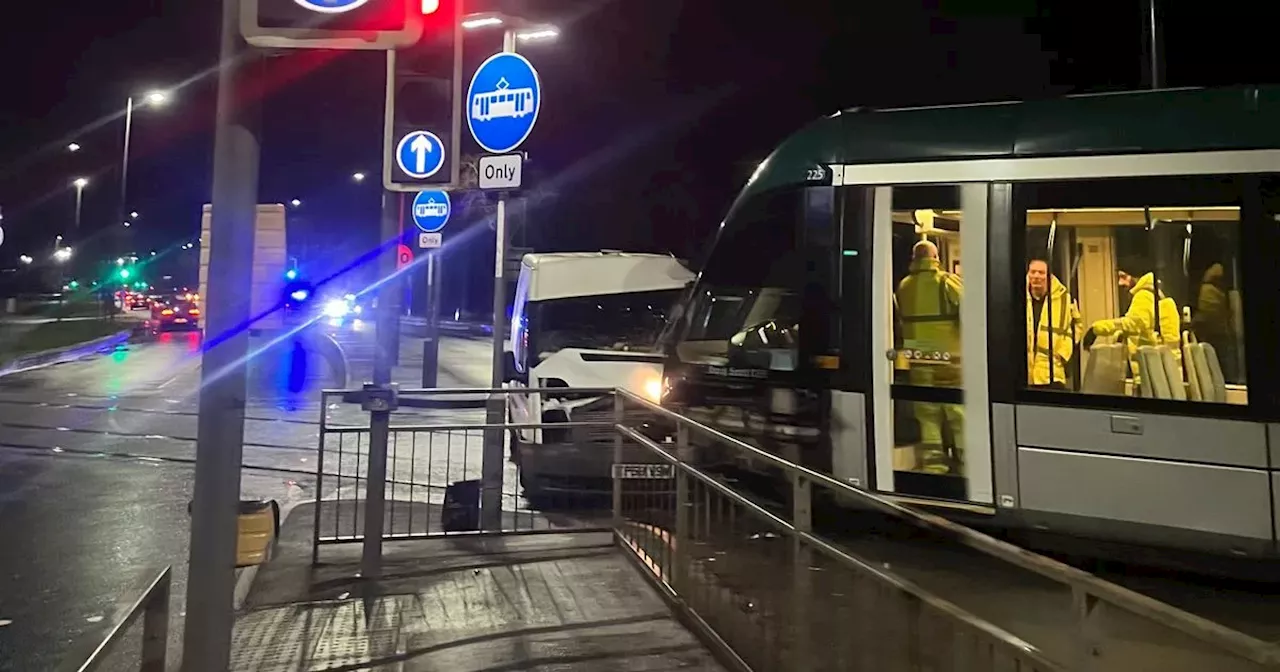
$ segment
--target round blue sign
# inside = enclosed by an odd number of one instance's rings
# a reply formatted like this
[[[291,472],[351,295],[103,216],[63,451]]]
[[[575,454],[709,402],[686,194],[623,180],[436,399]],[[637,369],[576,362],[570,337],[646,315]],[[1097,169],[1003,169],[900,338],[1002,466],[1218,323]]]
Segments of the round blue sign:
[[[445,150],[439,137],[428,131],[419,130],[408,133],[399,142],[396,149],[396,158],[399,168],[407,175],[416,179],[426,179],[438,172],[445,164]]]
[[[367,3],[369,0],[294,0],[295,3],[308,10],[324,13],[329,13],[333,14],[342,13],[353,10]]]
[[[491,56],[480,65],[471,81],[466,99],[468,125],[475,140],[487,152],[500,154],[513,151],[527,139],[535,124],[540,110],[541,96],[540,82],[537,72],[529,61],[519,54],[504,52]]]
[[[440,190],[429,190],[420,192],[415,196],[412,206],[412,216],[415,224],[423,233],[437,233],[444,228],[450,216],[451,208],[450,198],[447,192]]]

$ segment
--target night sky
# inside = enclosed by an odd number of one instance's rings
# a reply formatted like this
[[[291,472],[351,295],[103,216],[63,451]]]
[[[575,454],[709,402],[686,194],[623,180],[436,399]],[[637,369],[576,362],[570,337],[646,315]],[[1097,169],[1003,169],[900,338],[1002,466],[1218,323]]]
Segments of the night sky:
[[[1143,85],[1141,7],[1139,0],[1100,2],[787,0],[474,0],[468,11],[499,8],[561,25],[560,41],[525,51],[542,73],[546,99],[539,125],[525,147],[537,167],[539,184],[555,195],[530,217],[530,237],[542,249],[640,248],[696,257],[742,182],[778,140],[810,119],[844,107],[936,104],[1136,88]],[[168,109],[136,113],[128,206],[144,215],[134,228],[138,250],[163,247],[198,235],[200,204],[208,201],[211,165],[213,80],[220,0],[112,0],[60,0],[23,7],[20,20],[5,19],[0,49],[0,198],[7,238],[0,250],[0,267],[12,266],[18,254],[52,245],[52,235],[70,226],[75,208],[71,178],[84,174],[94,181],[84,194],[83,228],[92,231],[115,223],[123,101],[131,94],[184,81]],[[300,214],[328,233],[364,235],[372,246],[377,217],[384,60],[382,54],[291,52],[272,60],[273,85],[264,101],[261,202],[304,201]],[[1276,61],[1266,3],[1165,3],[1167,86],[1276,81]],[[477,57],[500,47],[496,37],[468,37],[467,51]],[[371,175],[362,186],[350,181],[356,169]],[[85,146],[77,155],[64,151],[71,139]]]

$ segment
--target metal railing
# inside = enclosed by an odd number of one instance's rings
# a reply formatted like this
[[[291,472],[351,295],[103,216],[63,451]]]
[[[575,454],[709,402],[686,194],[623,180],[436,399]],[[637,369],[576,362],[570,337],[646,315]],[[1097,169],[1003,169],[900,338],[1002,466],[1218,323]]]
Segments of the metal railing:
[[[102,628],[86,636],[68,652],[60,669],[70,672],[91,672],[97,670],[118,670],[136,669],[142,672],[166,672],[171,586],[171,568],[166,566],[159,570],[151,570],[141,575],[134,588],[125,594],[129,601],[120,603],[115,612]],[[119,651],[119,645],[139,617],[143,618],[140,647],[135,656],[112,655]]]
[[[510,390],[467,389],[399,390],[399,398],[441,399],[438,410],[407,402],[393,413],[386,450],[387,459],[383,540],[406,541],[444,535],[471,534],[553,533],[569,531],[609,531],[612,518],[608,469],[613,454],[610,441],[579,444],[580,458],[592,459],[604,465],[605,472],[599,483],[587,483],[589,492],[564,492],[554,483],[534,484],[510,436],[522,430],[541,430],[572,434],[583,432],[613,434],[615,423],[612,410],[613,389],[551,389],[520,392],[551,392],[579,397],[600,396],[608,412],[591,422],[533,423],[486,423],[484,408],[461,408],[457,401],[469,397],[511,394]],[[313,528],[313,561],[319,561],[321,546],[357,542],[364,540],[364,501],[360,495],[367,483],[372,434],[368,422],[334,422],[332,417],[353,399],[353,391],[324,391],[322,395],[318,458],[316,464],[317,491],[331,493],[319,506]],[[505,462],[501,489],[502,515],[499,529],[480,530],[476,509],[481,490],[482,452],[487,432],[503,432]]]
[[[1148,669],[1157,655],[1176,658],[1159,662],[1160,670],[1280,670],[1277,647],[942,518],[905,507],[779,457],[624,391],[553,388],[519,392],[601,397],[608,413],[590,412],[591,422],[486,424],[483,410],[395,411],[387,447],[385,540],[405,540],[452,534],[529,533],[613,529],[617,541],[693,627],[742,670],[1072,670],[1081,671]],[[997,564],[1012,577],[1021,572],[1041,581],[1056,596],[1065,633],[1000,625],[883,565],[872,562],[814,525],[814,502],[831,500],[910,523],[935,543],[963,546]],[[595,439],[573,443],[576,451],[611,467],[639,462],[669,465],[665,470],[610,471],[590,497],[570,497],[561,508],[530,475],[512,441],[504,441],[501,529],[478,532],[475,513],[480,501],[481,477],[481,448],[486,432],[553,431]],[[360,491],[367,483],[370,426],[358,422],[335,423],[326,415],[321,426],[317,489],[335,493],[325,500],[331,513],[315,515],[315,559],[322,545],[363,540]],[[693,436],[774,468],[785,485],[787,506],[771,505],[697,465]],[[402,390],[399,394],[458,397],[512,394],[514,390]],[[337,414],[350,392],[326,392],[321,406]]]
[[[1119,670],[1148,669],[1157,648],[1176,642],[1176,661],[1160,661],[1160,670],[1280,670],[1280,647],[1244,634],[942,518],[905,507],[786,460],[622,390],[616,395],[619,419],[638,406],[668,421],[676,438],[673,446],[662,445],[619,421],[617,449],[625,442],[643,446],[675,467],[677,484],[674,502],[674,534],[653,525],[636,526],[625,510],[617,522],[619,533],[693,610],[716,615],[703,618],[753,669],[918,669]],[[862,558],[814,532],[811,506],[818,492],[862,508],[872,508],[910,522],[933,536],[935,542],[953,542],[1048,580],[1062,595],[1061,608],[1071,614],[1070,650],[1053,655]],[[777,469],[789,485],[790,511],[774,512],[690,464],[690,436],[696,433]],[[725,587],[749,586],[750,604],[740,606],[745,615],[724,622]],[[796,612],[795,602],[825,605],[819,613]],[[825,658],[821,661],[808,660],[816,652]]]

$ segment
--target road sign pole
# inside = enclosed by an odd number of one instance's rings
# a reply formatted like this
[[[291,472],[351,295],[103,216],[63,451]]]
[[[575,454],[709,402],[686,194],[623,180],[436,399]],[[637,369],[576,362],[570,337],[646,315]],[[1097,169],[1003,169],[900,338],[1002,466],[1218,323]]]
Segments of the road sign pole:
[[[506,218],[506,192],[499,196],[496,215],[495,259],[492,328],[491,388],[498,389],[504,387],[506,314],[505,307],[505,262],[507,243]],[[482,477],[484,486],[481,500],[482,529],[489,531],[501,531],[501,511],[504,468],[504,431],[499,428],[486,429],[482,461]],[[504,395],[491,394],[486,406],[486,424],[493,426],[505,423],[506,415],[506,399]]]
[[[440,262],[440,252],[433,251],[428,254],[426,274],[426,334],[423,342],[422,387],[427,389],[436,388],[438,377],[439,328],[438,293],[438,269]]]
[[[505,354],[504,349],[506,326],[505,261],[508,242],[506,227],[506,192],[500,192],[497,206],[496,221],[492,330],[491,385],[493,389],[503,388],[505,381]],[[496,531],[501,530],[501,512],[505,454],[503,443],[505,432],[500,429],[486,429],[482,458],[482,481],[481,522],[483,530]],[[486,405],[486,424],[493,425],[504,424],[506,419],[506,396],[492,394]],[[503,53],[515,53],[515,32],[506,29],[503,39]]]
[[[223,0],[221,47],[215,138],[209,282],[206,321],[207,341],[203,354],[197,430],[196,467],[191,522],[189,567],[183,649],[184,669],[194,672],[221,672],[229,668],[233,613],[237,535],[237,510],[239,501],[249,336],[243,326],[249,319],[258,176],[259,144],[255,134],[256,106],[237,81],[254,59],[241,58],[244,48],[238,29],[239,0]]]

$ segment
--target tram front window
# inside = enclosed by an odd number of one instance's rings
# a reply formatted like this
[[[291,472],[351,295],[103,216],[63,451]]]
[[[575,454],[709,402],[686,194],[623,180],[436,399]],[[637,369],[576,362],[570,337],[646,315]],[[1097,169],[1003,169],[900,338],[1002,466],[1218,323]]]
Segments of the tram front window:
[[[1139,202],[1127,207],[1037,207],[1026,210],[1027,273],[1026,386],[1092,394],[1238,404],[1247,404],[1238,255],[1240,212],[1238,205],[1148,206]]]
[[[797,293],[783,288],[768,287],[752,289],[708,288],[698,300],[690,317],[689,329],[677,349],[681,359],[690,362],[788,371],[794,370],[798,347],[797,337],[800,312],[800,299]]]
[[[803,202],[801,190],[783,190],[756,196],[729,219],[701,275],[683,337],[675,348],[682,362],[788,371],[794,370],[797,357],[797,335],[801,312],[800,292],[797,287],[804,277],[805,255],[798,243]]]

